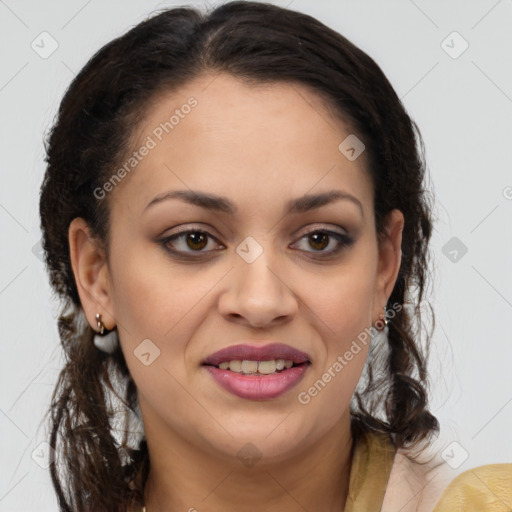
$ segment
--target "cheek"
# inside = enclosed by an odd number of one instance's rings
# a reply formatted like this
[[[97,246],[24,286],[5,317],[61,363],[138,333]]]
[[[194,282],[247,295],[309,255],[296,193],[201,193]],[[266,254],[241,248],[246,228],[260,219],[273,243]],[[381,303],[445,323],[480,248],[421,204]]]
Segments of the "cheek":
[[[218,281],[220,277],[215,278],[218,272],[200,273],[191,266],[186,269],[180,268],[160,255],[150,255],[150,250],[130,250],[123,251],[123,257],[118,257],[112,275],[114,295],[113,305],[123,352],[129,371],[139,390],[156,410],[167,408],[169,397],[173,397],[173,410],[186,410],[190,405],[190,398],[179,383],[186,385],[189,378],[184,358],[188,344],[200,322],[202,300],[211,288],[212,282]]]
[[[129,336],[142,336],[146,337],[150,334],[162,336],[173,327],[176,318],[182,316],[186,313],[188,299],[193,300],[194,287],[186,284],[185,273],[181,272],[165,259],[164,255],[155,245],[147,243],[131,244],[123,244],[121,239],[118,239],[118,245],[111,248],[113,295],[113,306],[116,318],[122,323]]]
[[[359,250],[353,252],[344,264],[320,278],[315,278],[316,286],[308,286],[305,299],[319,321],[317,327],[324,341],[325,351],[321,356],[310,378],[299,390],[304,393],[299,401],[307,407],[312,406],[327,424],[339,417],[343,410],[347,408],[359,380],[366,361],[369,349],[372,307],[374,298],[376,260],[371,246],[360,244]]]
[[[112,261],[116,262],[112,272],[113,290],[113,308],[127,361],[134,356],[133,351],[146,339],[151,340],[160,350],[159,362],[169,368],[178,366],[177,361],[183,362],[183,356],[188,342],[193,336],[203,316],[207,297],[212,291],[212,286],[220,281],[225,272],[224,268],[216,268],[199,270],[198,265],[181,265],[171,261],[157,248],[148,248],[141,245],[140,249],[124,248],[117,251],[112,250]]]
[[[324,342],[325,352],[321,353],[316,365],[311,366],[311,376],[299,387],[297,399],[307,416],[315,418],[313,430],[319,435],[323,434],[349,410],[350,402],[358,383],[368,355],[370,339],[370,328],[372,289],[371,283],[364,281],[364,274],[351,273],[346,279],[341,277],[330,282],[329,289],[324,285],[322,293],[310,298],[316,306],[315,313],[322,321],[316,324]]]
[[[336,269],[319,276],[314,276],[306,289],[304,298],[309,306],[323,323],[326,339],[342,344],[353,337],[357,337],[360,331],[370,326],[375,287],[375,281],[374,262],[369,252],[364,255],[354,252],[347,261],[340,265]]]

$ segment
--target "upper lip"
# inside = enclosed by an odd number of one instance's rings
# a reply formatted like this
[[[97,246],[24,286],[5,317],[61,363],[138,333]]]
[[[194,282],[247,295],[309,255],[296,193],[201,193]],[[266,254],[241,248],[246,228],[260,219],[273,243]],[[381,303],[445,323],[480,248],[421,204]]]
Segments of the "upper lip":
[[[281,359],[290,360],[296,364],[299,364],[310,360],[310,356],[306,353],[298,350],[285,344],[279,343],[270,343],[262,346],[258,345],[240,344],[227,347],[220,350],[208,356],[203,362],[204,365],[212,365],[216,366],[223,362],[237,360],[266,361],[276,359]]]

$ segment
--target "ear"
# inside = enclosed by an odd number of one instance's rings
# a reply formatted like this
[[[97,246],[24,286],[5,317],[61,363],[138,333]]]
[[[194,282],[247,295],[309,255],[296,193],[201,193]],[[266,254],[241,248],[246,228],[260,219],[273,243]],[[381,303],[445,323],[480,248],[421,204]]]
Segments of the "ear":
[[[115,319],[112,313],[109,272],[105,252],[98,239],[92,236],[89,226],[83,218],[76,218],[70,223],[68,233],[71,263],[74,276],[83,309],[88,320],[93,329],[97,331],[96,313],[101,314],[103,323],[106,329],[110,330],[115,327]]]
[[[391,294],[397,279],[401,263],[402,251],[401,252],[402,233],[404,225],[404,217],[402,212],[398,209],[394,209],[387,215],[385,223],[386,227],[386,232],[379,241],[379,257],[376,284],[373,317],[374,325],[384,312],[383,310]]]

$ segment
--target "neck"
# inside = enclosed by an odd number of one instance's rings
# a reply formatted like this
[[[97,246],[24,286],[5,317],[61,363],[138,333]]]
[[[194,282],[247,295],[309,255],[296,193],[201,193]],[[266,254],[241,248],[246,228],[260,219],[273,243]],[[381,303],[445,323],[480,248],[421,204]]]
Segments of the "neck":
[[[266,462],[262,459],[251,467],[244,466],[237,458],[215,457],[170,433],[155,427],[155,423],[146,433],[151,465],[144,493],[146,512],[202,511],[217,512],[242,509],[247,512],[258,512],[263,509],[269,512],[316,510],[327,512],[343,512],[348,492],[353,445],[350,430],[350,417],[348,411],[333,428],[322,436],[317,442],[279,462]]]

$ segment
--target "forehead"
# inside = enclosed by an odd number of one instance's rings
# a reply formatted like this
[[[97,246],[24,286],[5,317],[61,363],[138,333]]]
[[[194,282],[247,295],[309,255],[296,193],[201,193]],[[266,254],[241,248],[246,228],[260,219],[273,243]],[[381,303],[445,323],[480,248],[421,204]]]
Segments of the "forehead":
[[[231,197],[236,202],[254,202],[262,206],[268,202],[285,201],[290,197],[325,191],[331,188],[343,188],[367,202],[372,200],[372,189],[369,177],[364,167],[364,153],[354,161],[349,160],[338,147],[352,133],[349,124],[331,114],[325,102],[309,88],[296,84],[278,82],[264,84],[248,85],[229,74],[201,76],[176,91],[158,94],[148,106],[143,120],[135,131],[136,141],[133,145],[136,151],[145,147],[150,148],[138,160],[129,177],[116,193],[130,196],[133,205],[140,210],[157,194],[169,189],[197,189]]]

